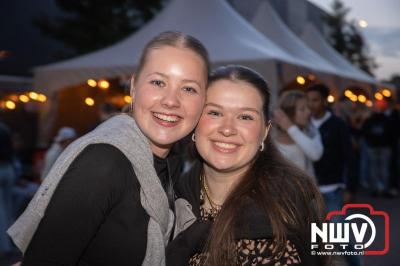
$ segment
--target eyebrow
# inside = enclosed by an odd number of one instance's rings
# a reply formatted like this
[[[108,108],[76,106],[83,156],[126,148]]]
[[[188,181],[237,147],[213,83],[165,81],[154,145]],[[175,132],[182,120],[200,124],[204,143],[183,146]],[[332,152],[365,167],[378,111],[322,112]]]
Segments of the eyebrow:
[[[147,75],[147,77],[148,77],[155,74],[158,75],[162,76],[163,77],[168,79],[169,77],[169,76],[163,73],[159,72],[154,72]],[[200,88],[201,87],[198,81],[189,79],[184,79],[181,81],[189,83],[190,82],[197,84]]]
[[[238,108],[242,111],[249,111],[257,113],[259,116],[260,114],[260,113],[257,109],[249,107],[241,107],[243,108]],[[222,109],[224,108],[220,105],[213,103],[207,103],[206,102],[205,107],[211,106],[221,109]]]

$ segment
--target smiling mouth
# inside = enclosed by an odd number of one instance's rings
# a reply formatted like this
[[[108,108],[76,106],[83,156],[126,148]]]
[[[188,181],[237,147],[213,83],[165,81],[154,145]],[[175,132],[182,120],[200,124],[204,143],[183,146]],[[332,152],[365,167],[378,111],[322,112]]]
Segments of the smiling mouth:
[[[153,112],[153,116],[159,120],[170,123],[175,123],[181,120],[182,118],[180,116],[174,115],[168,115],[166,114]]]

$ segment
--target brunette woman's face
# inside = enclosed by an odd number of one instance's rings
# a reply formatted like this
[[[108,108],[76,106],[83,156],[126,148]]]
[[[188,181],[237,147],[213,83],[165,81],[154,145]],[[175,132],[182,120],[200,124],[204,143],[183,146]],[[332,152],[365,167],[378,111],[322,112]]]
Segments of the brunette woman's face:
[[[246,170],[250,165],[260,148],[262,142],[268,133],[268,129],[266,125],[263,113],[263,101],[259,92],[252,85],[241,81],[220,80],[211,84],[208,89],[205,107],[195,132],[197,150],[201,156],[210,167],[219,171],[226,172],[230,172]]]
[[[133,115],[139,127],[150,142],[151,148],[154,154],[163,157],[167,155],[173,143],[181,139],[187,135],[193,130],[197,123],[201,114],[204,105],[207,76],[205,64],[201,57],[189,49],[164,46],[160,48],[150,50],[147,56],[146,61],[138,77],[132,82],[131,93],[133,97]]]
[[[299,126],[303,128],[307,127],[308,123],[309,124],[311,113],[310,109],[309,109],[307,100],[305,97],[296,101],[295,108],[295,112],[294,123]]]

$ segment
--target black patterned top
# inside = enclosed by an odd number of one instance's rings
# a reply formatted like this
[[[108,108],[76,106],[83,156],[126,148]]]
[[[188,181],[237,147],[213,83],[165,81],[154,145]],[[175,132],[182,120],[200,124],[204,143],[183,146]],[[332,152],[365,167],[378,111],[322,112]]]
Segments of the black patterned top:
[[[272,265],[276,266],[291,265],[301,264],[301,260],[295,245],[291,241],[287,240],[286,249],[284,253],[280,258],[272,253],[275,247],[275,242],[271,239],[241,239],[236,241],[237,256],[237,265],[247,266],[248,265]],[[214,221],[216,215],[204,206],[204,194],[201,189],[200,198],[201,205],[200,208],[200,216],[202,221]],[[205,265],[206,253],[197,253],[190,258],[189,263],[190,266],[194,266]]]

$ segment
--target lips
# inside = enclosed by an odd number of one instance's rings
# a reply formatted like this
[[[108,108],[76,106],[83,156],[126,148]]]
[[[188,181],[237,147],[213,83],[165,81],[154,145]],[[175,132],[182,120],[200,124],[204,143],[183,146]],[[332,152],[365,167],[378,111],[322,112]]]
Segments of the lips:
[[[169,127],[174,126],[180,121],[182,120],[182,117],[174,114],[168,114],[156,112],[152,112],[154,120],[159,124],[163,126]]]

